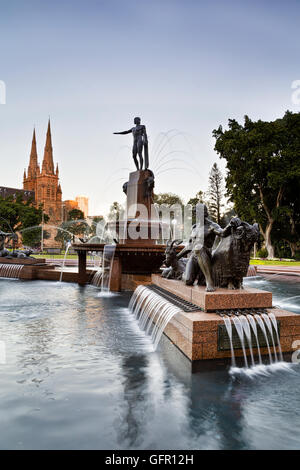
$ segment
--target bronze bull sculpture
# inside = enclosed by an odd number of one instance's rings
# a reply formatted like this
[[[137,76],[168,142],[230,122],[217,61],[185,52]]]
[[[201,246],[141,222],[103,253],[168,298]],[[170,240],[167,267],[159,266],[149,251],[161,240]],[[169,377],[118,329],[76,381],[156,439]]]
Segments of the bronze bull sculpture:
[[[188,285],[192,285],[197,281],[199,285],[206,285],[208,291],[213,291],[217,287],[223,287],[231,289],[239,289],[243,287],[243,279],[247,274],[250,257],[250,253],[254,243],[259,242],[260,236],[258,224],[252,225],[242,221],[237,217],[232,219],[230,223],[225,229],[221,229],[218,225],[211,221],[206,216],[204,225],[210,239],[215,232],[213,241],[218,234],[219,242],[214,250],[205,244],[205,235],[204,238],[204,244],[200,245],[197,233],[198,227],[194,225],[189,245],[178,254],[176,252],[176,246],[180,243],[176,240],[166,246],[166,264],[167,268],[163,271],[162,276],[170,279],[181,279]],[[182,258],[186,253],[190,253],[188,258]]]

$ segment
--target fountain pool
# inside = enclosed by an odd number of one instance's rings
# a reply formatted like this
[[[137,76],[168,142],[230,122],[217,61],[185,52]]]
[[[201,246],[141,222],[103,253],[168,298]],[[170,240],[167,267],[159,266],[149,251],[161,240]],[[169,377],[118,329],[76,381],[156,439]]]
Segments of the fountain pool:
[[[218,368],[203,364],[202,371],[191,373],[191,363],[163,336],[155,352],[150,340],[140,329],[128,307],[130,293],[102,297],[94,286],[82,288],[75,284],[41,281],[0,280],[0,340],[6,345],[6,364],[0,364],[1,432],[0,449],[255,449],[300,449],[300,365],[258,368],[255,374],[240,368],[230,374],[224,366]],[[280,293],[286,288],[281,284]]]
[[[284,279],[280,276],[275,274],[273,275],[269,275],[262,277],[253,277],[245,278],[244,283],[245,287],[252,287],[263,290],[270,291],[273,293],[273,306],[277,306],[283,309],[291,311],[300,314],[300,282],[296,280],[295,276],[285,276]]]

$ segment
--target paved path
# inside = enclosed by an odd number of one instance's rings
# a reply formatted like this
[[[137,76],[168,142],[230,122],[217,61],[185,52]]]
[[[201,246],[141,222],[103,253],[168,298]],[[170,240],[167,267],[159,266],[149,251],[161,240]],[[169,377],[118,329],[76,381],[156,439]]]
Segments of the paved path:
[[[257,270],[257,274],[271,274],[296,276],[300,277],[300,266],[293,266],[281,265],[277,266],[269,265],[253,265],[249,266],[256,266]],[[63,258],[50,258],[46,259],[46,263],[53,264],[61,266],[63,262]],[[78,267],[78,259],[67,259],[65,266],[68,267]],[[94,261],[87,259],[87,265],[89,268],[94,267]],[[100,262],[97,258],[97,264]],[[251,275],[250,273],[247,275]]]
[[[63,263],[63,258],[47,258],[46,261],[47,264],[53,264],[61,266]],[[73,267],[78,266],[78,259],[66,259],[65,266],[71,266]],[[94,261],[92,260],[88,260],[87,258],[87,266],[92,267],[94,266]],[[97,266],[99,262],[99,260],[98,259],[97,262]]]
[[[279,265],[275,266],[271,265],[256,265],[257,270],[257,274],[278,274],[287,275],[300,276],[300,266],[295,266]]]

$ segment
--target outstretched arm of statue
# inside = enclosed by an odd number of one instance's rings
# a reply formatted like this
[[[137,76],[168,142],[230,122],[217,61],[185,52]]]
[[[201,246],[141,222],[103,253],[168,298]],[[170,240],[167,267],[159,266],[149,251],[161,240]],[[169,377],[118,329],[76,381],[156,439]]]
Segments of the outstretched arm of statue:
[[[223,229],[216,223],[212,223],[211,228],[214,233],[218,236],[224,238],[230,235],[232,226],[230,223]]]
[[[114,134],[123,134],[121,135],[132,133],[132,129],[131,129],[127,131],[117,132],[112,133]]]
[[[188,245],[181,250],[177,255],[177,259],[179,259],[181,258],[192,251],[193,247],[192,241],[190,238]]]

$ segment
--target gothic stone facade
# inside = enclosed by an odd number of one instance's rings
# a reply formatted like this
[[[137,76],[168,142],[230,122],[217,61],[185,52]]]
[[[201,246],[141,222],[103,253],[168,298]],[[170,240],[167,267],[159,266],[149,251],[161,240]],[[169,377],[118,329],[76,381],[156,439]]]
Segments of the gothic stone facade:
[[[59,225],[62,221],[62,191],[59,182],[59,175],[58,164],[54,171],[53,154],[50,121],[49,119],[46,139],[46,143],[44,151],[44,156],[41,170],[38,160],[35,131],[34,129],[30,157],[28,169],[24,171],[23,190],[34,191],[35,195],[35,203],[37,206],[41,204],[43,205],[44,211],[50,218],[48,224],[55,225]]]

